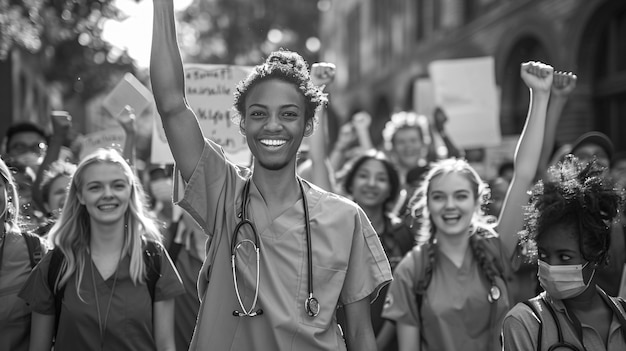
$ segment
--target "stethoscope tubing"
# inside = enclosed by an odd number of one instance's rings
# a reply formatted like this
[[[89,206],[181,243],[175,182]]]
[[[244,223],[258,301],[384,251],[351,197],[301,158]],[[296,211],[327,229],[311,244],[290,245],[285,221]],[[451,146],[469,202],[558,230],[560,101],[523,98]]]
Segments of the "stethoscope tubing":
[[[260,238],[255,226],[247,217],[246,210],[249,200],[249,189],[251,181],[247,179],[242,191],[242,209],[240,215],[241,220],[235,227],[231,244],[231,264],[234,286],[238,302],[242,311],[233,311],[233,316],[243,316],[254,317],[263,313],[262,309],[255,310],[258,299],[260,279]],[[236,273],[236,252],[242,245],[248,243],[253,246],[256,254],[256,283],[254,299],[250,309],[246,309],[243,303],[238,287]],[[302,180],[297,178],[302,197],[305,221],[305,231],[307,251],[308,267],[308,297],[304,303],[305,310],[310,317],[316,317],[319,313],[319,303],[313,294],[313,271],[312,262],[313,262],[312,253],[310,219],[306,194]],[[249,225],[254,236],[254,240],[246,239],[238,242],[237,238],[239,231],[244,225]]]

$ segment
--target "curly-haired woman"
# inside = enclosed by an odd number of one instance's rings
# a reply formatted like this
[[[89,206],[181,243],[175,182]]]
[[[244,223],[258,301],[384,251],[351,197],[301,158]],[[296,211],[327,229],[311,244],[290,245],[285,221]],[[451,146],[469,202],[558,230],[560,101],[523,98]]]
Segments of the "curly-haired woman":
[[[297,52],[275,51],[237,86],[233,102],[239,118],[238,124],[254,157],[252,170],[235,165],[226,159],[220,146],[205,138],[194,113],[186,104],[183,68],[177,44],[172,0],[156,0],[154,4],[154,26],[151,63],[151,79],[156,102],[177,167],[186,184],[182,199],[175,193],[175,199],[201,226],[208,236],[207,255],[199,277],[199,291],[202,301],[190,350],[347,350],[375,350],[375,343],[370,318],[370,304],[382,287],[391,280],[390,268],[377,235],[362,209],[355,204],[303,180],[296,175],[297,153],[303,139],[314,132],[316,111],[325,100],[324,93],[312,83],[306,62]],[[346,314],[345,342],[337,323],[335,313],[338,305],[344,305]]]
[[[620,195],[614,188],[612,183],[603,174],[603,168],[595,160],[585,164],[570,155],[562,162],[550,168],[546,179],[537,183],[532,189],[530,202],[526,210],[525,230],[521,232],[528,252],[538,259],[538,279],[545,291],[533,299],[516,305],[505,317],[503,327],[504,350],[548,350],[557,349],[580,350],[626,350],[625,330],[626,326],[623,300],[611,297],[595,284],[597,272],[606,264],[610,245],[610,223],[616,219],[621,201]]]

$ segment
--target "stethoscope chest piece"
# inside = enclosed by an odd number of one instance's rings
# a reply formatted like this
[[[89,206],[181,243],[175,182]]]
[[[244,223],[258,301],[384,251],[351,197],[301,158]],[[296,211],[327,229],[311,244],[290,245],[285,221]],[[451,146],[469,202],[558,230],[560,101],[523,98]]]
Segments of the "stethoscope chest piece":
[[[494,285],[490,288],[490,290],[488,296],[488,300],[491,304],[492,303],[498,300],[501,296],[501,291],[498,286]]]
[[[317,299],[311,295],[309,295],[309,296],[305,301],[305,309],[307,313],[310,317],[315,317],[319,314],[320,308],[320,307],[319,303]]]

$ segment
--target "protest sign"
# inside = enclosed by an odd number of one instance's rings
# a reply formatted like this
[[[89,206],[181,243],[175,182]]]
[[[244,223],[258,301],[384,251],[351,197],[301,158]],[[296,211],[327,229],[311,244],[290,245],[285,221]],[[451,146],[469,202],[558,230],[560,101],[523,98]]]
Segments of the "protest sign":
[[[104,99],[102,103],[103,107],[115,118],[120,115],[126,106],[130,106],[136,115],[139,115],[148,107],[152,100],[152,94],[132,73],[126,73],[114,88]]]
[[[222,146],[229,160],[240,165],[249,166],[251,162],[251,155],[244,137],[240,132],[238,124],[233,123],[232,119],[234,114],[233,105],[233,95],[236,85],[249,74],[251,68],[242,66],[199,64],[187,64],[185,68],[186,92],[187,101],[195,113],[204,135]],[[172,163],[173,159],[166,140],[160,118],[155,116],[151,163]]]
[[[433,61],[429,66],[429,72],[433,83],[435,103],[444,110],[448,117],[446,129],[451,138],[460,148],[478,148],[498,145],[501,141],[501,135],[499,119],[499,94],[495,83],[494,66],[494,60],[491,56],[465,59]]]
[[[125,131],[120,127],[118,128],[112,128],[87,134],[81,138],[82,144],[79,156],[81,160],[85,157],[99,148],[113,148],[122,153],[126,137]]]

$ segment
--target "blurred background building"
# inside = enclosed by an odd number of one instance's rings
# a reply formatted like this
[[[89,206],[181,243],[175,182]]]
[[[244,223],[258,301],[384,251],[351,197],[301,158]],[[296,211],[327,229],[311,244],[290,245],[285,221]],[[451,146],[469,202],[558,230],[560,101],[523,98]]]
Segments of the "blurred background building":
[[[414,108],[414,81],[428,75],[427,65],[434,60],[489,56],[495,57],[496,82],[501,91],[500,122],[503,136],[518,135],[522,130],[528,107],[528,90],[519,77],[520,63],[531,60],[549,63],[557,70],[576,72],[579,81],[560,122],[557,143],[569,143],[585,131],[598,130],[610,135],[617,149],[626,150],[626,138],[621,137],[626,131],[626,0],[331,0],[326,0],[321,14],[320,37],[322,44],[321,60],[335,62],[340,69],[332,93],[333,108],[341,118],[346,119],[355,111],[366,110],[374,116],[372,135],[376,143],[380,142],[380,131],[393,111]]]
[[[338,65],[338,77],[331,87],[331,141],[340,123],[359,110],[369,111],[374,116],[371,132],[374,144],[381,145],[381,129],[394,111],[418,108],[415,99],[415,82],[428,77],[428,64],[437,60],[490,56],[494,58],[496,82],[500,90],[500,125],[503,136],[517,136],[523,128],[528,102],[528,91],[519,77],[519,64],[530,59],[550,63],[558,70],[575,72],[580,79],[561,120],[556,141],[560,144],[570,142],[587,130],[599,130],[610,136],[618,150],[626,150],[626,139],[621,137],[626,128],[626,0],[270,0],[210,0],[178,1],[174,4],[186,3],[179,10],[179,38],[185,62],[208,63],[257,64],[271,51],[282,47],[300,52],[309,62],[328,61]],[[148,85],[146,62],[139,65],[126,48],[115,47],[102,38],[106,23],[128,17],[119,9],[122,4],[147,5],[136,12],[145,19],[152,4],[145,0],[76,0],[0,3],[0,136],[13,121],[30,120],[48,126],[50,109],[70,110],[79,133],[93,132],[102,126],[97,104],[125,72],[132,72]],[[149,50],[144,27],[150,27],[150,22],[121,33]]]

